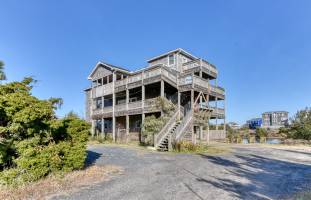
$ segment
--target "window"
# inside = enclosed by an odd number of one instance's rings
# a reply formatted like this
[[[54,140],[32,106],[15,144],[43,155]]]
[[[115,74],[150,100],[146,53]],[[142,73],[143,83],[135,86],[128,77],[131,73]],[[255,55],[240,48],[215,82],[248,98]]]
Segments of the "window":
[[[103,85],[102,80],[103,79],[99,79],[97,80],[98,82],[98,86],[99,86]]]
[[[104,107],[108,107],[113,105],[112,98],[112,96],[108,97],[109,96],[105,96],[104,99]]]
[[[113,75],[112,74],[108,76],[109,82],[109,83],[113,82]]]
[[[102,131],[102,120],[96,120],[95,125],[96,132],[97,132],[101,133]]]
[[[95,87],[97,86],[97,80],[95,80],[92,82],[92,86]]]
[[[172,55],[169,55],[168,60],[168,65],[174,65],[175,63],[175,57],[172,53]]]
[[[102,98],[100,97],[95,99],[96,109],[98,109],[102,108]]]
[[[116,80],[121,80],[122,79],[122,75],[120,74],[116,74]]]

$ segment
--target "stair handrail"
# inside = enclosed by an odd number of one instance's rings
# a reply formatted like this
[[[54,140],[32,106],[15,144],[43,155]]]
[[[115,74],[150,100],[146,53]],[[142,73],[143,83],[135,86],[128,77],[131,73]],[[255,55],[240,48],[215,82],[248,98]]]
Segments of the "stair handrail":
[[[178,108],[175,111],[175,112],[171,118],[169,120],[164,126],[159,133],[154,136],[154,147],[157,147],[168,133],[169,133],[169,130],[175,125],[177,116],[180,111]]]
[[[190,110],[183,119],[179,126],[176,129],[174,133],[174,136],[172,138],[176,141],[178,141],[181,137],[184,131],[187,127],[190,122],[191,122],[193,116],[193,112],[194,111]]]

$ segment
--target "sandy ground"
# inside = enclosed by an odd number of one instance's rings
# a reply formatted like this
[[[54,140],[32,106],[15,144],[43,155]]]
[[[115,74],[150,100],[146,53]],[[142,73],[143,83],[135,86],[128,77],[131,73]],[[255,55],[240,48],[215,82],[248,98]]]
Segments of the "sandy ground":
[[[125,200],[138,199],[144,200],[153,199],[225,199],[292,199],[297,192],[305,191],[310,188],[311,178],[311,147],[287,147],[279,145],[230,145],[231,150],[229,153],[212,155],[200,154],[195,155],[191,154],[177,154],[152,152],[135,148],[129,148],[107,145],[94,145],[89,147],[88,158],[88,163],[100,166],[105,165],[113,165],[122,167],[124,171],[121,175],[113,177],[109,180],[78,191],[70,195],[54,197],[57,199],[73,199],[77,200],[82,199],[127,199]],[[227,144],[222,146],[228,148]]]

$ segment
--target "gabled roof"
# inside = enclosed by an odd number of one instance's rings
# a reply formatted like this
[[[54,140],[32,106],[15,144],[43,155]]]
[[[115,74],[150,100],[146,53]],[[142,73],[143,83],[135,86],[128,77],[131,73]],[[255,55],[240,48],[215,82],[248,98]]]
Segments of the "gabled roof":
[[[114,71],[118,71],[128,74],[131,72],[126,69],[121,67],[120,67],[112,65],[111,64],[100,61],[100,62],[97,63],[95,67],[94,67],[92,71],[88,77],[88,79],[92,79],[91,78],[96,71],[98,67],[103,67],[109,70]]]
[[[174,53],[178,52],[184,55],[193,59],[198,59],[197,57],[189,53],[181,48],[177,48],[177,49],[167,52],[158,56],[152,58],[147,61],[149,63],[155,60],[159,59],[168,55]]]

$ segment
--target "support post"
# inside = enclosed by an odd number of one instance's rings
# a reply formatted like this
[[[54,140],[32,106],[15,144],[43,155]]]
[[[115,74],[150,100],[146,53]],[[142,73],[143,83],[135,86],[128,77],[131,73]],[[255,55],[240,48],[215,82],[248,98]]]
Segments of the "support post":
[[[103,139],[105,134],[104,131],[104,118],[102,118],[101,121],[101,136]]]
[[[195,90],[191,89],[191,111],[194,115],[194,91]],[[192,124],[192,129],[191,127],[192,133],[192,142],[195,143],[194,134],[194,126],[193,125],[195,124]]]
[[[200,128],[199,132],[200,136],[199,134],[199,139],[202,140],[203,138],[203,126],[198,127]]]
[[[224,133],[226,136],[226,101],[224,98]]]
[[[202,65],[203,62],[201,57],[200,62],[200,66],[199,77],[202,78],[202,67],[203,63]]]
[[[210,137],[209,124],[207,126],[207,139],[206,137],[207,141],[208,146],[210,142]]]
[[[178,120],[182,119],[181,118],[181,114],[180,112],[181,104],[180,106],[181,102],[181,100],[180,97],[181,95],[178,89]],[[182,112],[182,114],[183,114],[183,113]]]
[[[203,93],[201,96],[200,94],[199,100],[200,104],[200,108],[203,108],[202,101],[202,95],[204,95]]]
[[[164,82],[165,81],[161,80],[161,95],[160,93],[161,97],[164,97],[165,93],[164,95]]]
[[[197,126],[193,126],[195,129],[195,131],[193,135],[193,143],[196,144],[197,142],[197,134],[198,130],[197,132]]]
[[[162,79],[161,82],[160,95],[163,99],[165,95],[164,92],[164,82]],[[161,108],[161,116],[163,116],[163,111]]]
[[[218,130],[218,100],[217,95],[215,100],[216,114],[216,130]],[[217,89],[217,77],[215,80],[215,86]]]
[[[128,143],[130,138],[129,137],[129,116],[127,113],[126,118],[126,142]]]
[[[113,84],[112,91],[112,104],[113,102],[112,111],[112,127],[113,141],[116,142],[116,125],[115,110],[115,104],[116,106],[115,97],[115,71],[114,70],[113,75],[112,86]]]
[[[216,108],[216,130],[218,130],[218,107],[217,103],[218,99],[216,96],[215,102],[216,106],[215,104]]]
[[[95,120],[91,120],[92,125],[91,130],[92,137],[96,136],[95,135]]]
[[[142,85],[142,105],[141,103],[142,107],[142,112],[144,112],[144,108],[145,98],[145,87],[146,86]]]
[[[193,111],[194,107],[194,91],[195,90],[191,89],[191,108]]]

